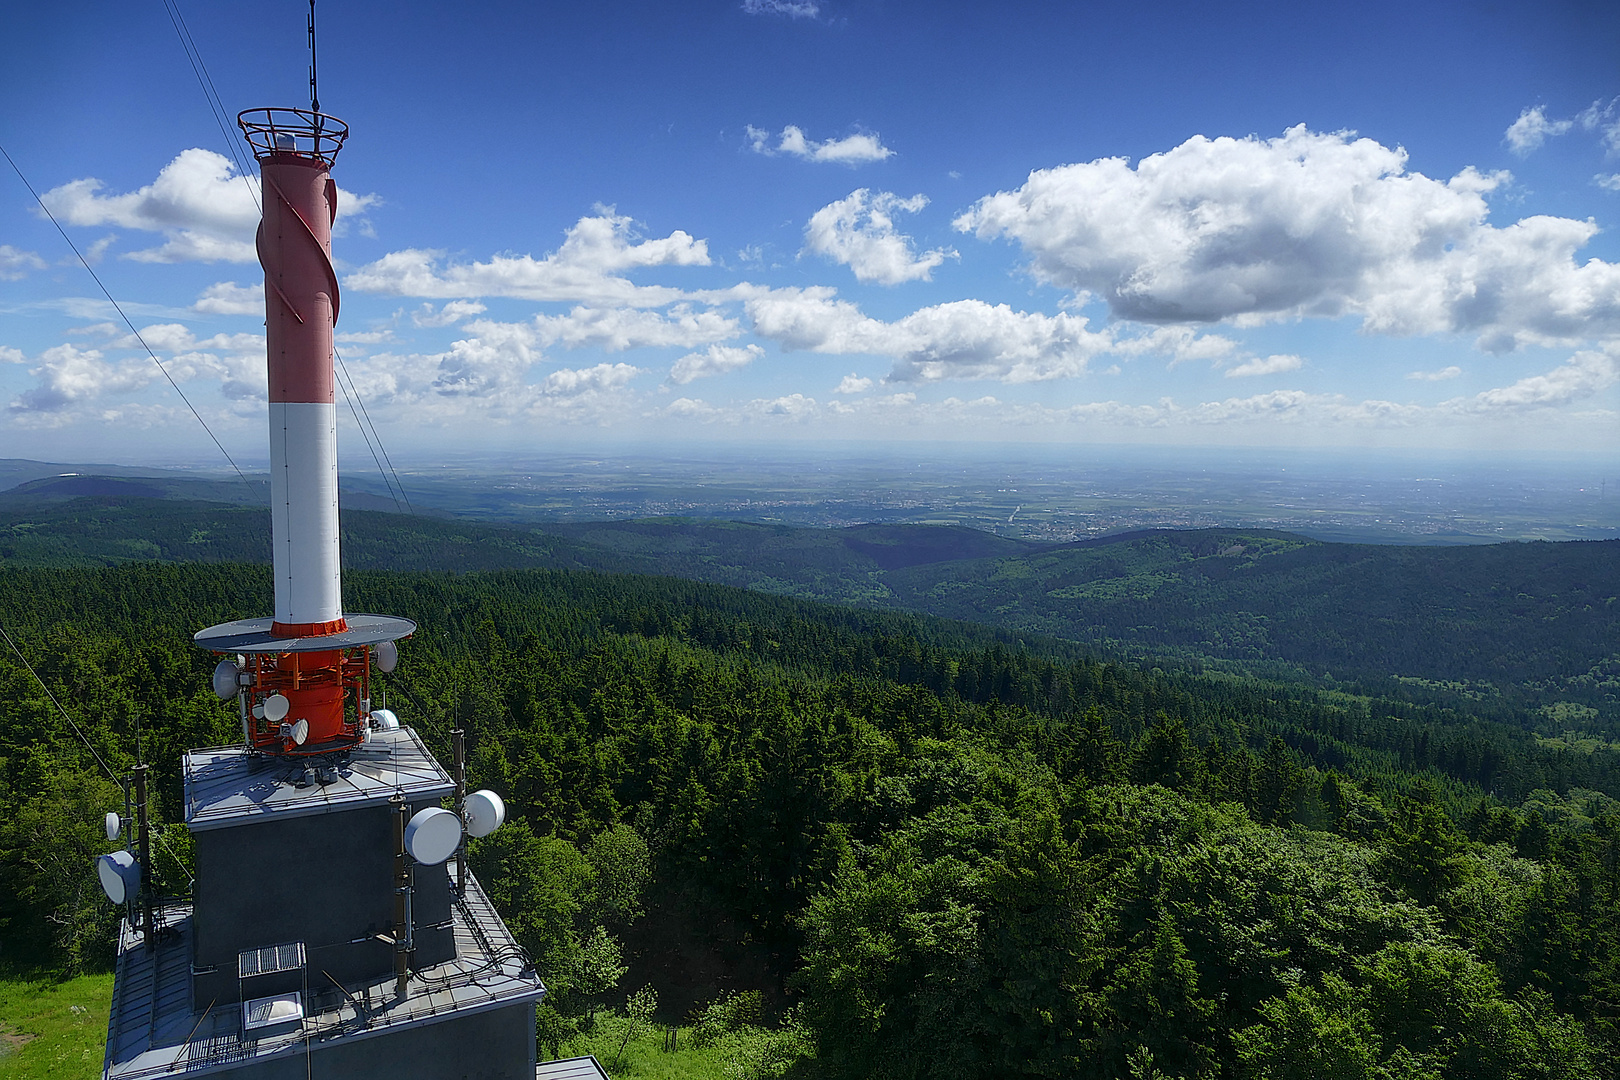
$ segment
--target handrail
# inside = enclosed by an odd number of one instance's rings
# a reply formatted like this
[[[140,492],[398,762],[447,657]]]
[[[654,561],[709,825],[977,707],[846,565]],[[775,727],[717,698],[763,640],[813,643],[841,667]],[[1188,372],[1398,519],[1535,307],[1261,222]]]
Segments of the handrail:
[[[317,160],[330,168],[349,134],[348,125],[336,117],[306,109],[290,108],[256,108],[242,111],[238,117],[238,123],[257,160],[262,161],[269,157],[288,154]]]

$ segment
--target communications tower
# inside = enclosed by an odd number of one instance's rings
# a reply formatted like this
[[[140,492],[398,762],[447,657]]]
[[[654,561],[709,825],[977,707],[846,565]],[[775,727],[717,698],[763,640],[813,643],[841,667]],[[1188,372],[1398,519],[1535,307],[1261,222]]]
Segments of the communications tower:
[[[220,698],[239,702],[241,744],[189,751],[183,758],[185,821],[195,843],[195,879],[190,899],[160,901],[141,886],[146,848],[144,808],[138,857],[132,829],[109,814],[108,837],[130,836],[129,849],[101,857],[98,869],[110,899],[129,906],[121,931],[103,1080],[205,1075],[256,1080],[326,1077],[348,1080],[531,1080],[536,1076],[534,1012],[546,989],[465,864],[465,840],[499,828],[505,811],[495,792],[465,792],[461,731],[453,732],[454,770],[447,773],[416,733],[371,699],[372,670],[393,671],[400,641],[417,628],[407,619],[341,610],[333,338],[341,294],[330,251],[338,194],[330,173],[349,130],[312,101],[312,109],[249,109],[238,120],[260,168],[263,213],[256,244],[265,275],[275,614],[212,626],[194,635],[197,644],[222,656],[212,679]]]

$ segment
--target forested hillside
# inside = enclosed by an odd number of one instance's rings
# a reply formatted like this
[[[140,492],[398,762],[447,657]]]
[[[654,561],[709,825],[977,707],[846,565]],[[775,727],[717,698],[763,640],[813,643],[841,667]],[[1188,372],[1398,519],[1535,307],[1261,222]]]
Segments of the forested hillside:
[[[346,509],[343,536],[344,564],[366,569],[466,571],[541,567],[673,575],[788,596],[921,612],[1082,642],[1103,655],[1224,670],[1406,700],[1463,707],[1527,726],[1550,738],[1620,742],[1620,541],[1508,544],[1446,548],[1327,543],[1267,530],[1155,530],[1048,548],[954,526],[874,525],[834,530],[677,519],[509,526]],[[102,565],[132,560],[258,562],[269,558],[268,515],[261,509],[123,496],[49,500],[24,494],[0,496],[0,565]]]
[[[1614,738],[1620,731],[1620,541],[1508,544],[1444,548],[1322,543],[1292,534],[1250,530],[1153,530],[1009,558],[913,567],[884,577],[899,606],[1109,646],[1129,653],[1217,660],[1239,670],[1308,677],[1413,698],[1542,710],[1550,731],[1592,724]]]
[[[452,723],[468,728],[475,779],[507,797],[512,823],[476,848],[473,862],[552,988],[540,1035],[557,1046],[602,1003],[650,981],[669,1004],[756,990],[793,1037],[757,1067],[809,1076],[978,1077],[1614,1077],[1620,1043],[1620,759],[1605,747],[1570,749],[1475,712],[1213,674],[1173,673],[1096,660],[1061,642],[891,612],[832,607],[678,580],[552,571],[465,574],[347,573],[348,606],[410,616],[422,624],[387,683],[390,703],[443,754]],[[179,750],[231,739],[235,721],[207,688],[213,658],[188,644],[194,628],[263,610],[271,590],[263,567],[135,564],[108,568],[0,569],[0,620],[115,772],[132,762],[138,739],[157,776],[161,815],[175,820]],[[10,652],[0,662],[0,962],[77,968],[105,962],[110,927],[90,876],[102,815],[122,798]],[[157,869],[172,889],[186,888],[184,829],[167,828]],[[734,994],[702,1015],[712,1018],[747,998]]]

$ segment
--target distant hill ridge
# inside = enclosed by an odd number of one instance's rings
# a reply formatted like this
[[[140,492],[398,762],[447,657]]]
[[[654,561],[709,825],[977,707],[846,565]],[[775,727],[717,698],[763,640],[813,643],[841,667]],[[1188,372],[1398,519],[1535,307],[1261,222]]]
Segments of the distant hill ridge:
[[[269,481],[261,476],[223,480],[155,475],[106,475],[99,473],[62,472],[23,481],[8,489],[0,490],[0,506],[47,501],[62,502],[80,498],[143,498],[255,506],[268,501]],[[405,509],[395,500],[370,493],[340,489],[340,503],[346,508],[401,512]],[[449,516],[438,510],[418,511],[430,517]]]
[[[1620,541],[1421,547],[1333,543],[1266,529],[1140,530],[1068,544],[1042,545],[951,525],[872,525],[827,529],[683,518],[507,525],[379,512],[350,506],[344,515],[343,558],[354,569],[466,572],[542,568],[676,576],[801,598],[908,610],[1078,641],[1112,654],[1204,664],[1332,686],[1349,685],[1425,700],[1541,711],[1573,731],[1620,722]],[[109,564],[134,560],[178,562],[269,562],[269,512],[260,508],[122,494],[162,480],[84,476],[41,480],[0,495],[0,566]]]

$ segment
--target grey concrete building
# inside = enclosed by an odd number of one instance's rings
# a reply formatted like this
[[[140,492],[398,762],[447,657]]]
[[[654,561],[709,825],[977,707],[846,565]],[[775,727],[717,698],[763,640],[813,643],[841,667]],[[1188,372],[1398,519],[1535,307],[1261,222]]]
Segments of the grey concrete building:
[[[259,1080],[342,1078],[346,1080],[530,1080],[536,1075],[534,1010],[546,989],[470,872],[459,891],[445,865],[410,865],[409,926],[396,925],[398,872],[395,818],[437,804],[453,790],[453,781],[410,728],[378,732],[351,750],[312,763],[257,753],[243,746],[194,751],[185,756],[185,821],[196,842],[196,881],[191,902],[159,905],[150,942],[127,922],[121,934],[104,1070],[105,1080],[204,1075]],[[396,971],[396,942],[407,932],[412,946],[402,995]]]

